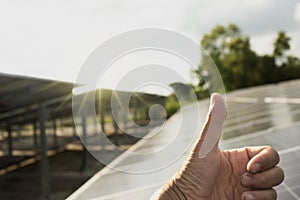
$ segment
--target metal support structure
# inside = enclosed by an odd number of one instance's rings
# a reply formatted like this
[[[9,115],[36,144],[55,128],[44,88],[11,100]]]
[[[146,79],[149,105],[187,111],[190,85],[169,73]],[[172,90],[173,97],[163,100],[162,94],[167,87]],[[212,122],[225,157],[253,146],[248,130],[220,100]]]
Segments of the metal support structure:
[[[65,124],[65,122],[63,118],[61,118],[60,121],[60,128],[62,132],[64,132]]]
[[[8,137],[8,155],[10,156],[14,155],[12,154],[13,146],[12,136],[11,127],[10,126],[7,127]]]
[[[86,169],[87,163],[87,150],[84,144],[83,145],[82,160],[81,171],[84,171]],[[84,115],[82,118],[82,135],[83,133],[82,138],[84,143],[86,143],[87,139],[87,135],[86,122],[86,118]]]
[[[103,110],[100,110],[100,118],[101,128],[104,134],[105,132],[106,134],[105,125],[105,115]]]
[[[36,122],[33,122],[33,134],[34,148],[37,148],[38,146],[37,131],[37,127]]]
[[[41,187],[44,196],[49,199],[50,195],[50,183],[49,166],[47,154],[47,145],[46,128],[47,110],[45,105],[43,103],[40,107],[40,114],[39,118],[40,126],[40,133],[41,143],[40,147],[41,163]]]
[[[115,145],[119,146],[118,133],[119,135],[119,127],[115,119],[113,118],[115,117],[112,117],[113,121],[113,125],[115,132],[114,130],[114,134],[116,134],[116,138]]]
[[[53,119],[52,124],[53,122],[53,144],[56,148],[57,144],[57,130],[56,119]]]
[[[77,134],[75,124],[76,123],[72,124],[73,136],[73,138],[76,138],[77,135],[75,134]]]
[[[22,140],[22,134],[21,130],[22,130],[21,126],[17,126],[16,130],[17,132],[17,138],[18,140]]]
[[[94,136],[97,135],[97,125],[98,123],[96,118],[94,118],[93,121],[93,134]]]

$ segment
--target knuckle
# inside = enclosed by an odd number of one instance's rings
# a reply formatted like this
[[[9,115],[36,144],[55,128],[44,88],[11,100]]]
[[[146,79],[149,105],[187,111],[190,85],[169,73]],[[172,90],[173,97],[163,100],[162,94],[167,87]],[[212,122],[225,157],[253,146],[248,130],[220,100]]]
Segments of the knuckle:
[[[279,178],[279,183],[278,184],[282,183],[285,177],[284,170],[282,168],[278,167],[277,168],[278,172],[277,175]]]
[[[259,199],[270,200],[276,200],[277,198],[277,194],[276,189],[275,191],[272,187],[271,189],[269,189],[265,191],[260,191],[261,194]]]
[[[269,187],[270,183],[270,179],[265,176],[267,175],[263,174],[258,174],[254,176],[254,186],[261,188],[264,188]]]
[[[276,200],[277,198],[277,194],[276,189],[275,191],[272,187],[270,194],[270,199],[272,200]]]

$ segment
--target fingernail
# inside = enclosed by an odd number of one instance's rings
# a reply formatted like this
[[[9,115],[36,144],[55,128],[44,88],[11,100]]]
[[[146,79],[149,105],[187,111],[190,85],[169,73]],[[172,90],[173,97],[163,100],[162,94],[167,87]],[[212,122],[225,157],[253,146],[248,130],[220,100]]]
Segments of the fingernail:
[[[209,120],[206,125],[208,126],[205,136],[202,141],[200,149],[198,155],[201,159],[207,156],[214,148],[214,147],[218,148],[218,142],[221,136],[222,132],[223,124],[226,117],[226,106],[223,97],[219,94],[213,94],[211,98],[210,109],[209,114],[207,114],[211,117],[207,120]],[[203,137],[201,134],[201,138]]]
[[[255,164],[251,166],[250,170],[252,173],[256,173],[261,170],[261,165],[259,163],[255,163]]]
[[[252,177],[249,175],[243,175],[242,178],[242,185],[246,187],[250,187],[252,185],[253,181]]]
[[[255,199],[253,195],[251,194],[247,194],[245,199],[248,200],[254,200]]]

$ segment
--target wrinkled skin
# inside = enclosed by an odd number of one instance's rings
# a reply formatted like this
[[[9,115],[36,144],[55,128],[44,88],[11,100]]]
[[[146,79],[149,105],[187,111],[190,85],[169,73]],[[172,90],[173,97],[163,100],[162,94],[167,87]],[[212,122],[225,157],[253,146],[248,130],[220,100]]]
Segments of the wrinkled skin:
[[[212,94],[211,107],[205,125],[195,146],[181,169],[163,188],[160,194],[159,200],[179,199],[198,200],[204,199],[209,200],[238,200],[242,199],[271,200],[278,198],[276,192],[273,187],[281,183],[284,178],[284,173],[282,169],[276,166],[279,161],[279,155],[274,149],[268,146],[252,147],[248,147],[223,151],[218,148],[218,141],[205,140],[207,135],[220,137],[222,129],[208,128],[214,126],[218,126],[222,127],[225,119],[222,115],[226,110],[225,104],[223,98],[218,94]],[[199,153],[209,149],[208,146],[212,148],[205,156],[199,156]],[[210,142],[214,145],[204,145],[204,142]]]

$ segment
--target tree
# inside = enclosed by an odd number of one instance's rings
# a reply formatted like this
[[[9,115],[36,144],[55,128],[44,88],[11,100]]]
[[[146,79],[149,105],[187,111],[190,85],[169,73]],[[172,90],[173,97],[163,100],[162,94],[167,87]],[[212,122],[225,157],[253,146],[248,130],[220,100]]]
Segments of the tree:
[[[281,31],[279,31],[277,37],[273,45],[274,49],[273,50],[273,55],[276,60],[279,64],[282,64],[287,61],[287,58],[285,56],[285,52],[290,49],[290,45],[289,43],[291,38],[287,36],[285,32]]]
[[[235,89],[239,87],[243,87],[250,86],[253,81],[258,82],[257,79],[259,79],[253,71],[258,61],[256,53],[251,49],[249,37],[242,35],[240,29],[235,24],[230,24],[226,27],[224,27],[219,25],[212,29],[210,33],[205,35],[201,41],[201,44],[204,49],[208,51],[209,54],[212,58],[218,67],[221,74],[227,90],[231,90]],[[203,63],[202,62],[199,67],[200,72],[203,67]]]
[[[212,29],[210,33],[204,35],[201,41],[201,45],[207,52],[217,66],[222,76],[226,89],[230,90],[269,83],[273,83],[291,79],[300,78],[300,59],[292,55],[287,55],[287,52],[290,48],[290,42],[291,38],[283,31],[278,32],[278,34],[273,44],[274,47],[272,55],[259,55],[251,48],[249,36],[243,36],[239,27],[233,24],[229,24],[227,27],[219,25]],[[209,59],[204,52],[198,70],[193,71],[192,75],[198,79],[197,85],[193,85],[198,97],[205,97],[204,91],[212,87],[214,80],[215,73],[211,70],[210,71],[211,65]]]
[[[287,55],[287,52],[290,48],[290,43],[291,39],[285,32],[281,31],[277,33],[277,37],[274,42],[273,47],[274,47],[273,52],[273,56],[275,64],[277,67],[275,78],[275,81],[281,81],[293,79],[298,78],[300,77],[300,63],[299,58],[296,57],[292,55]]]
[[[192,88],[190,84],[187,84],[179,82],[173,82],[175,83],[171,83],[170,86],[174,91],[175,96],[178,98],[179,102],[187,102],[192,101]]]

